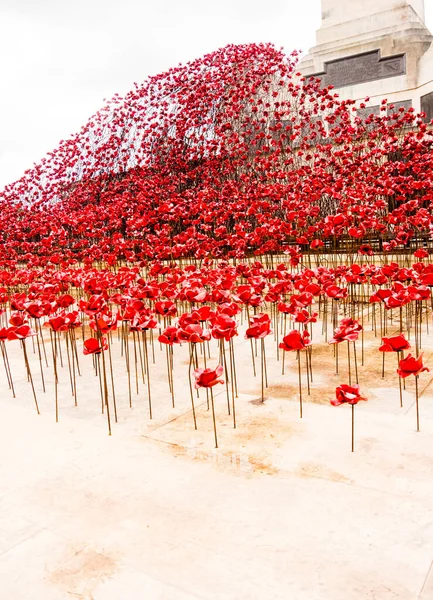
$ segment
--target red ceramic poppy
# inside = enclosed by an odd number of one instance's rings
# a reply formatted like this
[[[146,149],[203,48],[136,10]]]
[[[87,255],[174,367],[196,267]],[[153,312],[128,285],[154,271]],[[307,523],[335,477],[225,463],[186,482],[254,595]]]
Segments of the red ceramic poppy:
[[[177,336],[179,342],[200,343],[210,340],[211,336],[210,331],[201,329],[203,328],[198,324],[190,324],[178,329]]]
[[[405,338],[403,334],[391,337],[382,337],[383,344],[379,347],[379,351],[386,352],[397,352],[405,350],[411,348],[409,341]]]
[[[18,339],[22,340],[36,335],[36,332],[32,330],[29,325],[22,325],[17,327],[10,327],[8,330],[8,340],[14,340]]]
[[[421,259],[426,258],[429,256],[429,252],[427,250],[423,248],[420,248],[413,253],[415,257]]]
[[[296,294],[292,295],[291,300],[291,304],[299,308],[303,308],[308,306],[312,304],[313,300],[313,295],[310,293],[306,291],[298,295],[299,294]]]
[[[137,313],[133,318],[130,325],[131,331],[145,331],[149,329],[153,329],[157,327],[158,323],[156,319],[152,314],[142,313]]]
[[[103,311],[107,309],[107,304],[106,300],[105,295],[101,293],[102,294],[97,294],[93,295],[89,298],[88,302],[82,301],[79,302],[80,309],[84,312],[90,316]]]
[[[51,313],[52,309],[50,302],[34,301],[32,302],[26,303],[26,310],[30,317],[37,319],[39,319],[43,316]]]
[[[226,314],[229,316],[235,316],[235,315],[240,313],[241,309],[238,304],[234,303],[223,303],[219,305],[218,309],[218,313],[221,314]]]
[[[330,401],[333,406],[338,406],[344,403],[355,405],[360,401],[367,401],[367,398],[361,396],[360,391],[360,387],[358,384],[351,386],[346,384],[342,384],[336,388],[336,398]]]
[[[278,311],[284,314],[294,314],[297,312],[298,308],[296,305],[283,302],[279,302],[277,306]]]
[[[189,302],[193,303],[198,302],[202,302],[206,301],[207,293],[205,289],[196,287],[194,288],[190,288],[185,290],[185,297]]]
[[[211,333],[213,338],[218,339],[224,339],[228,341],[237,335],[237,326],[236,321],[226,314],[223,313],[216,316],[212,323]]]
[[[329,285],[324,288],[326,295],[330,298],[335,299],[337,300],[346,298],[348,294],[348,289],[346,288],[342,288],[334,284],[330,284],[332,285]]]
[[[417,358],[409,354],[406,358],[399,360],[399,368],[396,370],[400,377],[405,378],[411,375],[418,376],[421,372],[426,371],[431,371],[423,365],[422,354]]]
[[[84,355],[95,354],[99,354],[103,351],[106,351],[108,348],[108,343],[106,338],[103,336],[99,342],[97,338],[90,338],[84,341],[84,346],[83,351]],[[102,342],[100,345],[100,341]]]
[[[165,316],[174,316],[177,314],[177,310],[176,306],[172,301],[168,300],[164,301],[159,301],[155,302],[155,312],[160,315]]]
[[[9,319],[9,323],[14,327],[18,327],[26,323],[27,322],[23,315],[19,312],[16,312],[12,313]]]
[[[115,331],[117,329],[118,319],[118,314],[113,315],[112,313],[106,315],[102,314],[90,320],[89,324],[92,330],[97,331],[99,330],[102,334],[106,334],[111,331]]]
[[[425,300],[430,299],[430,294],[431,296],[430,289],[426,286],[407,286],[407,293],[409,294],[410,300],[415,301]]]
[[[245,339],[259,339],[263,338],[272,333],[270,326],[270,316],[264,313],[260,313],[253,316],[250,320],[250,327],[246,330]]]
[[[82,324],[78,317],[78,311],[72,311],[64,314],[65,321],[65,325],[66,325],[68,329],[75,329],[81,327]]]
[[[296,310],[298,311],[294,314],[292,316],[293,321],[297,323],[301,323],[305,324],[318,322],[317,321],[318,313],[316,312],[310,314],[307,309],[303,309],[301,310]]]
[[[161,343],[172,346],[174,344],[179,342],[177,332],[178,334],[178,328],[174,326],[167,326],[162,332],[160,336],[159,334],[158,341]]]
[[[396,293],[392,293],[384,299],[384,303],[387,309],[398,308],[408,304],[411,300],[410,296],[406,289],[403,289]]]
[[[197,309],[193,310],[191,314],[191,318],[196,321],[194,322],[203,322],[207,321],[215,316],[215,312],[212,310],[210,306],[206,305],[204,305]]]
[[[65,316],[63,315],[59,315],[49,319],[44,323],[44,327],[50,328],[54,331],[58,332],[67,330],[68,326],[66,323]]]
[[[388,288],[384,289],[380,288],[375,293],[371,295],[370,299],[370,303],[381,302],[385,302],[385,301],[388,297],[392,295],[392,291]]]
[[[279,345],[279,348],[284,350],[284,351],[303,350],[312,344],[309,333],[306,329],[302,333],[297,330],[292,330],[285,336],[282,341]]]
[[[62,308],[67,308],[71,306],[75,303],[75,299],[69,294],[65,294],[63,295],[58,297],[57,300],[58,305]]]
[[[331,344],[340,343],[344,341],[355,341],[359,338],[359,334],[362,330],[362,325],[357,321],[351,318],[346,318],[341,320],[340,326],[335,329],[333,338],[328,342]]]
[[[220,377],[223,372],[223,365],[219,365],[214,369],[209,368],[205,369],[199,368],[194,371],[195,383],[195,388],[210,388],[220,383],[225,383]]]

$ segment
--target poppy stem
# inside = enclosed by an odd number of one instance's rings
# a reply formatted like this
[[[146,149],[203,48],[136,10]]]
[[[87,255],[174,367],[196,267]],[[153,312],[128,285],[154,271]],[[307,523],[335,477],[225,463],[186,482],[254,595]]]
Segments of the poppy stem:
[[[196,415],[195,411],[194,398],[192,385],[191,376],[193,357],[194,350],[192,344],[190,344],[190,350],[189,371],[189,380],[190,392],[192,407],[193,417],[195,430],[197,430]]]
[[[421,351],[422,347],[422,300],[418,300],[420,301],[416,303],[419,305],[419,330],[418,328],[419,336],[418,334],[419,340],[419,348]]]
[[[150,382],[149,361],[148,354],[147,333],[146,329],[143,333],[144,345],[144,351],[145,365],[147,378],[148,398],[149,414],[149,418],[152,419],[152,413],[151,390]]]
[[[335,351],[336,365],[336,375],[340,374],[339,373],[338,358],[338,343],[336,343],[334,347],[335,347]]]
[[[101,355],[102,353],[103,377],[103,385],[105,402],[107,418],[108,430],[109,436],[112,436],[111,427],[110,410],[109,406],[108,393],[108,389],[106,371],[105,358],[104,354],[104,350],[102,348]],[[102,346],[102,342],[101,340],[101,344]]]
[[[40,366],[40,370],[43,389],[44,394],[46,392],[44,376],[43,371],[42,356],[40,343],[39,338],[39,332],[38,321],[39,320],[35,319],[36,339],[37,343],[38,355]]]
[[[169,355],[170,369],[170,373],[172,389],[172,402],[173,408],[175,405],[175,396],[174,379],[173,375],[174,365],[174,351],[173,346],[169,346]]]
[[[171,348],[168,344],[165,345],[166,355],[167,373],[169,386],[169,390],[171,394],[172,398],[172,405],[173,409],[175,407],[173,382],[171,368],[171,356],[170,352]]]
[[[304,417],[303,416],[302,395],[302,386],[301,371],[301,367],[300,352],[301,351],[297,350],[298,370],[299,390],[300,411],[300,418]]]
[[[207,363],[206,350],[205,341],[204,344],[203,351],[203,355],[204,369],[208,368],[207,367]],[[209,398],[209,391],[207,387],[206,389],[206,397],[207,409],[208,411],[210,407]],[[221,347],[220,349],[220,358],[221,356]]]
[[[348,339],[347,343],[347,347],[348,363],[348,373],[349,383],[350,387],[352,385],[351,380],[351,370],[350,351],[350,343]]]
[[[77,398],[76,371],[75,360],[74,347],[72,334],[72,330],[70,330],[65,334],[70,337],[69,338],[71,350],[72,368],[73,383],[73,387],[74,405],[76,406],[78,405]]]
[[[50,329],[50,334],[52,350],[53,362],[54,375],[55,395],[55,414],[56,422],[58,422],[59,415],[58,404],[58,383],[57,364],[56,331],[52,332]],[[53,335],[54,337],[54,346],[53,343]]]
[[[358,376],[358,368],[357,357],[356,348],[356,344],[354,341],[353,343],[354,357],[355,373],[355,377],[357,385],[359,383]]]
[[[213,391],[211,387],[210,389],[211,403],[212,408],[213,424],[214,432],[215,444],[215,448],[218,448],[217,432],[216,428],[216,424],[215,411],[214,404]]]
[[[129,406],[132,408],[132,400],[131,381],[130,364],[129,341],[128,336],[127,323],[125,327],[125,322],[122,322],[122,328],[123,340],[122,349],[124,344],[125,354],[125,359],[127,371],[128,385]],[[126,329],[126,334],[125,332]]]
[[[229,386],[229,375],[226,357],[225,346],[225,341],[224,339],[220,339],[220,343],[221,351],[222,362],[224,366],[224,370],[226,381],[226,391],[227,405],[228,415],[231,415],[230,403]]]
[[[71,388],[71,395],[74,396],[74,390],[72,374],[71,363],[69,347],[69,339],[66,333],[65,335],[66,343],[67,357],[69,376]],[[60,337],[59,335],[59,343],[61,342]]]
[[[351,404],[351,416],[352,426],[351,445],[351,451],[354,452],[354,436],[355,422],[354,418],[355,414],[355,405],[353,404]]]
[[[44,339],[42,331],[42,328],[39,321],[38,320],[38,324],[37,331],[39,332],[40,336],[41,344],[45,361],[46,366],[48,369],[48,364],[46,351],[45,346]]]
[[[149,336],[150,334],[150,342],[152,353],[152,362],[154,365],[156,361],[155,358],[155,351],[154,344],[153,329],[150,329]]]
[[[383,311],[382,304],[380,301],[379,305],[379,309],[380,329],[380,337],[382,338],[384,334],[383,327],[382,313]]]
[[[72,329],[71,331],[71,335],[72,337],[74,350],[75,356],[75,360],[76,362],[78,375],[81,376],[81,374],[78,356],[78,351],[77,347],[76,338],[75,329]]]
[[[137,341],[138,351],[137,356],[140,362],[141,374],[143,385],[145,384],[145,368],[143,356],[144,354],[144,348],[142,352],[142,345],[140,342],[140,336],[138,330],[137,333]],[[135,333],[136,332],[132,331],[134,344],[135,344]],[[137,388],[137,396],[138,394],[138,386]]]
[[[233,375],[234,383],[235,395],[236,399],[238,397],[237,380],[236,368],[235,357],[233,339],[234,338],[230,339],[229,346],[231,354],[231,358],[233,365]]]
[[[399,380],[399,387],[400,403],[400,407],[403,407],[402,387],[401,379],[400,375],[398,378]],[[400,357],[400,353],[401,352],[397,351],[397,367],[399,368]]]
[[[60,341],[59,339],[58,348],[59,355],[60,361],[60,365],[62,369],[63,367],[63,361],[62,350]]]
[[[253,340],[250,338],[251,354],[252,358],[253,372],[255,378],[256,376],[256,370],[254,354],[253,344]]]
[[[114,413],[115,420],[116,424],[118,422],[117,409],[115,393],[114,381],[113,370],[112,360],[111,345],[111,340],[110,338],[108,345],[109,363],[110,367],[111,383],[113,399]]]
[[[307,349],[309,360],[309,368],[311,383],[313,383],[313,379],[312,360],[312,346],[311,346]]]
[[[264,402],[264,338],[262,338],[261,341],[261,402]]]
[[[235,400],[235,388],[236,384],[235,379],[235,371],[233,351],[232,342],[232,338],[229,341],[229,348],[230,368],[231,380],[232,402],[233,426],[236,429],[236,421]],[[237,396],[237,389],[236,394]]]
[[[16,397],[12,378],[9,361],[6,348],[5,343],[3,340],[0,344],[4,363],[5,369],[7,376],[9,388],[12,390],[14,399]]]
[[[134,358],[135,377],[136,387],[136,392],[137,396],[139,394],[138,379],[138,370],[137,363],[138,365],[137,357],[137,353],[135,335],[135,331],[133,331],[132,334],[133,338]]]
[[[326,344],[328,341],[328,301],[327,297],[325,297],[323,303],[323,317],[322,330],[322,334],[324,334]]]
[[[99,375],[101,391],[101,396],[103,399],[103,406],[105,405],[106,409],[108,429],[108,435],[111,436],[111,426],[110,413],[108,399],[108,389],[106,377],[105,363],[105,359],[103,353],[102,343],[102,339],[100,339],[101,347],[101,352],[97,354],[97,357],[99,369]],[[101,361],[100,357],[102,354],[102,370],[101,367]]]
[[[418,380],[418,375],[416,375],[415,378],[415,390],[416,408],[417,428],[417,432],[421,431],[420,430],[419,411],[419,399]]]
[[[36,407],[37,413],[37,414],[41,414],[40,413],[37,400],[32,376],[29,364],[27,352],[24,338],[22,341],[22,345],[24,356],[25,363],[29,380],[31,384],[34,399]]]

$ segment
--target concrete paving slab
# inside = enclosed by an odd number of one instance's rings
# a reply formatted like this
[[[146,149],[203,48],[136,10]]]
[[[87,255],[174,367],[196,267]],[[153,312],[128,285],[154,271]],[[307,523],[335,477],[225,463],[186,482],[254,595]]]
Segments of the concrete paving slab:
[[[305,402],[303,419],[299,418],[296,365],[288,365],[285,379],[269,345],[268,376],[273,378],[264,403],[259,401],[260,382],[250,374],[249,344],[239,341],[235,349],[239,357],[239,396],[236,401],[237,429],[228,413],[225,387],[215,390],[219,449],[213,447],[212,418],[203,392],[196,403],[198,430],[194,431],[187,380],[186,349],[180,349],[176,362],[176,405],[173,409],[165,378],[164,354],[157,351],[151,374],[155,418],[149,420],[145,385],[140,384],[130,409],[125,377],[119,363],[115,366],[119,420],[108,437],[105,416],[101,414],[98,381],[83,356],[77,407],[70,393],[67,366],[61,371],[60,422],[54,423],[52,373],[45,368],[47,394],[42,392],[36,355],[30,359],[42,415],[36,415],[28,383],[23,375],[19,347],[9,346],[12,373],[16,375],[17,398],[13,399],[4,379],[0,381],[0,562],[1,600],[59,600],[75,598],[82,600],[185,600],[190,599],[219,600],[425,600],[431,596],[433,548],[433,397],[428,386],[421,398],[421,432],[415,432],[413,382],[408,382],[402,410],[393,373],[380,380],[380,367],[370,355],[360,373],[370,401],[356,406],[356,452],[350,453],[350,408],[328,405],[337,378],[330,369],[334,359],[329,348],[317,350],[315,391]]]

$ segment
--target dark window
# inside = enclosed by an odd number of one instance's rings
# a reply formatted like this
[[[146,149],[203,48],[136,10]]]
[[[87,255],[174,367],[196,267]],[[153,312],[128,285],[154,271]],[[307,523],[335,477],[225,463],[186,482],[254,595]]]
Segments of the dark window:
[[[370,116],[380,116],[380,105],[373,105],[375,106],[370,106],[363,108],[357,109],[356,113],[358,118],[363,122],[367,121]],[[367,131],[372,131],[375,127],[375,123],[368,123],[363,125]]]
[[[430,93],[425,95],[421,97],[421,112],[427,113],[426,114],[426,122],[430,122],[433,118],[433,92]]]
[[[379,116],[380,114],[380,105],[373,105],[375,106],[371,106],[357,109],[357,116],[363,120],[365,120],[371,115]]]
[[[393,114],[398,113],[400,108],[404,108],[406,112],[409,108],[413,107],[412,106],[412,101],[410,100],[404,100],[402,101],[390,102],[387,106],[387,115],[389,116]],[[392,107],[394,108],[389,108]]]

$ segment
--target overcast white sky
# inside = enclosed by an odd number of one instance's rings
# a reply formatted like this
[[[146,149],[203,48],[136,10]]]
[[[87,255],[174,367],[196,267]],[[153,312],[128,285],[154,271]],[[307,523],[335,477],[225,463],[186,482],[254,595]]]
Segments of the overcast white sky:
[[[140,82],[148,75],[157,73],[230,43],[270,41],[289,52],[295,48],[306,51],[315,43],[315,30],[320,26],[320,0],[0,0],[0,187],[19,178],[25,170],[77,130],[103,105],[103,99],[127,92],[135,81]],[[426,0],[427,23],[433,31],[433,0]]]

